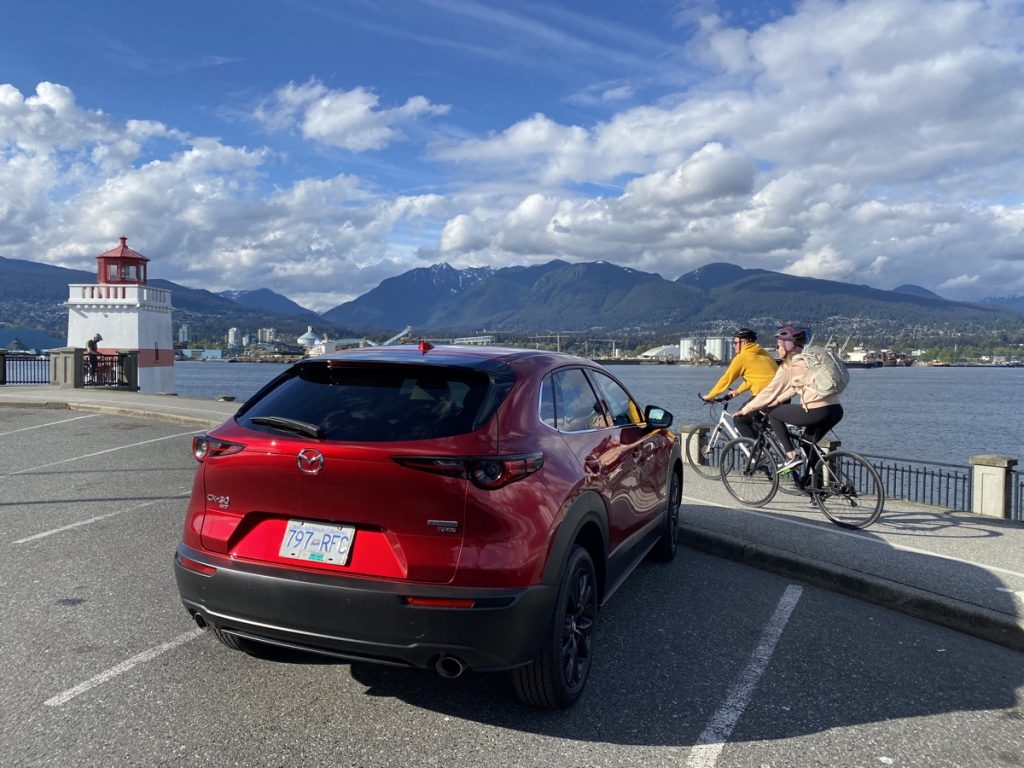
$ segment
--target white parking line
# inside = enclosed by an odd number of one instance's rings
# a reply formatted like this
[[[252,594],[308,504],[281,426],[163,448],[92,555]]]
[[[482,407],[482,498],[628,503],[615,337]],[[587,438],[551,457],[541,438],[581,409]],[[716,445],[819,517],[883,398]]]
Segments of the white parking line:
[[[875,532],[871,533],[863,532],[847,531],[836,528],[822,526],[821,524],[790,519],[770,512],[734,507],[728,507],[720,503],[697,498],[684,496],[683,500],[703,505],[718,507],[769,518],[782,523],[810,528],[819,531],[828,530],[831,534],[855,538],[862,542],[885,546],[889,548],[915,554],[921,554],[967,565],[974,566],[990,571],[1024,579],[1024,573],[965,559],[942,554],[927,550],[898,544],[883,538],[882,534]]]
[[[1003,587],[997,587],[996,589],[997,591],[1006,592],[1014,595],[1024,601],[1024,591],[1015,591],[1011,589]]]
[[[766,626],[749,662],[736,679],[725,701],[709,722],[693,747],[687,762],[688,768],[713,768],[736,723],[742,715],[758,683],[770,660],[776,645],[802,593],[802,587],[790,584],[783,594],[773,615]]]
[[[71,418],[62,420],[18,429],[0,433],[0,437],[6,436],[21,432],[57,425],[64,424],[72,421],[95,418],[99,416],[99,414],[91,414],[84,416],[78,416]]]
[[[133,511],[158,503],[164,499],[158,499],[145,502],[137,505],[66,525],[61,527],[35,534],[12,542],[12,544],[22,544],[54,535],[69,530],[103,520],[126,512]]]
[[[204,630],[194,629],[170,641],[133,656],[108,670],[92,678],[45,701],[44,705],[54,707],[61,706],[75,697],[92,689],[130,670],[139,664],[149,661],[166,652],[171,650],[202,635]]]
[[[7,474],[11,476],[25,474],[58,465],[89,458],[117,451],[129,449],[148,444],[165,440],[177,438],[182,436],[199,434],[204,430],[193,430],[188,432],[180,433],[103,450],[92,453],[65,459],[13,472]]]

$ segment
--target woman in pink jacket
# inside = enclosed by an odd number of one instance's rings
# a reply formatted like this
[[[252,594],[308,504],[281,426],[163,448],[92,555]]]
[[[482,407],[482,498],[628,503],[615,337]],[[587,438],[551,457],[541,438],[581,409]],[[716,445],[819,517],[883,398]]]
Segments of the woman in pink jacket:
[[[769,411],[769,424],[786,451],[787,461],[778,468],[780,473],[788,472],[801,463],[790,440],[787,424],[806,428],[805,437],[813,442],[820,440],[843,418],[844,411],[837,394],[821,395],[815,390],[813,377],[801,354],[807,339],[806,331],[786,323],[779,328],[776,337],[776,351],[782,361],[771,383],[735,413],[738,418],[762,408]],[[795,395],[800,395],[800,404],[783,404]]]

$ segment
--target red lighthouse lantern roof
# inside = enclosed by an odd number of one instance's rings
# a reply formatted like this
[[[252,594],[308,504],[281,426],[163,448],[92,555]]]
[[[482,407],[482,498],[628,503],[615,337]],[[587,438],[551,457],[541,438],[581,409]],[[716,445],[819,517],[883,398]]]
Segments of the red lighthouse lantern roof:
[[[107,283],[126,284],[145,284],[147,280],[147,268],[148,258],[127,246],[127,237],[123,234],[120,238],[120,245],[98,256],[98,282],[102,284]]]

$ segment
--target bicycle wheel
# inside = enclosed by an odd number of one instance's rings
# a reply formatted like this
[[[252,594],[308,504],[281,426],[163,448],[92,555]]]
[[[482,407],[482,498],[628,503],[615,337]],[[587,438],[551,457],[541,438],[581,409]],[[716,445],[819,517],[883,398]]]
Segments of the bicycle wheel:
[[[739,438],[729,442],[723,447],[720,458],[720,474],[727,491],[737,500],[745,504],[757,507],[764,506],[775,496],[779,483],[779,478],[774,464],[769,453],[760,442],[747,438]]]
[[[872,524],[879,518],[885,502],[885,491],[880,477],[874,467],[864,458],[856,453],[845,451],[835,451],[825,455],[823,462],[817,467],[811,480],[810,491],[814,502],[830,521],[841,527],[851,529],[862,529]]]
[[[699,475],[707,479],[717,479],[720,475],[717,464],[717,437],[715,443],[710,442],[709,437],[717,432],[717,429],[710,432],[701,429],[690,432],[686,440],[685,453],[689,466]]]

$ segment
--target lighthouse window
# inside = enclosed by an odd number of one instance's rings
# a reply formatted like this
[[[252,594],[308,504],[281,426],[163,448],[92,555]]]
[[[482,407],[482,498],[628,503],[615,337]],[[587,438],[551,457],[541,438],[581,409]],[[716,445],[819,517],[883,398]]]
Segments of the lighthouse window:
[[[133,264],[128,266],[127,271],[127,278],[132,280],[137,279],[137,270],[136,265]]]
[[[116,280],[118,277],[118,270],[116,264],[110,264],[108,267],[108,280]]]

